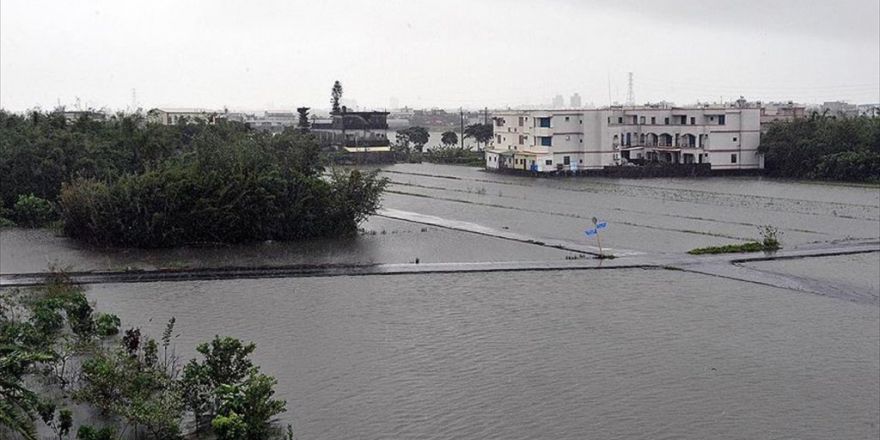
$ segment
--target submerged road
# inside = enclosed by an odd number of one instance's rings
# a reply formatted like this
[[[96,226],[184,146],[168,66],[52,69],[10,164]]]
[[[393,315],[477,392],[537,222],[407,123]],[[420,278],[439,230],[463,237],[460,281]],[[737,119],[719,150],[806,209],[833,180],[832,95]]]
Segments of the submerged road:
[[[223,267],[200,269],[173,269],[71,272],[66,274],[72,282],[83,284],[205,280],[255,278],[355,276],[442,273],[627,269],[656,269],[679,270],[826,296],[858,303],[880,306],[880,298],[876,292],[864,292],[820,280],[745,267],[742,263],[880,252],[880,241],[850,241],[813,244],[791,249],[785,249],[772,253],[727,254],[694,256],[686,254],[651,254],[632,250],[605,248],[603,253],[613,255],[613,259],[590,258],[585,255],[599,256],[599,248],[573,242],[538,238],[468,222],[452,220],[413,212],[383,208],[377,215],[384,217],[536,245],[576,252],[585,257],[567,260],[487,262],[407,264],[390,264],[302,265],[247,267]],[[0,287],[14,287],[44,284],[48,273],[0,274]]]

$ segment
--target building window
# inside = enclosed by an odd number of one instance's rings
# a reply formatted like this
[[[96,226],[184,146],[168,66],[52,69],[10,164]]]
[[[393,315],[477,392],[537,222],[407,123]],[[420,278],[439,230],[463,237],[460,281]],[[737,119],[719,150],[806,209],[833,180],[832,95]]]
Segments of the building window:
[[[524,122],[524,118],[523,117],[519,117],[518,120],[518,126],[523,126]]]
[[[651,124],[654,125],[656,124],[656,117],[651,117]]]
[[[731,163],[733,164],[737,163],[737,154],[731,154]]]
[[[623,117],[618,117],[618,123],[621,124],[623,123]]]
[[[538,118],[538,126],[541,127],[547,128],[551,127],[551,118],[547,117],[542,117],[544,118]]]
[[[696,125],[696,121],[695,123],[696,118],[695,117],[691,117],[690,120],[690,124],[692,125]]]
[[[570,165],[570,156],[564,156],[563,159],[563,164],[566,165]]]
[[[567,115],[564,119],[565,121],[569,121],[569,117]]]
[[[546,136],[542,137],[540,137],[540,145],[543,146],[552,146],[552,137]]]
[[[737,137],[733,137],[733,142],[737,142]]]
[[[664,121],[665,126],[666,125],[669,125],[669,119],[667,116]]]
[[[546,160],[545,161],[545,165],[552,165],[552,160],[548,159]]]
[[[720,115],[718,118],[718,125],[725,125],[725,115]]]
[[[639,123],[641,124],[645,124],[646,120],[646,118],[645,116],[641,116],[639,119]]]
[[[583,122],[583,120],[579,120],[579,124],[582,124]]]
[[[502,141],[501,138],[501,136],[500,135],[496,135],[497,141],[500,145]]]

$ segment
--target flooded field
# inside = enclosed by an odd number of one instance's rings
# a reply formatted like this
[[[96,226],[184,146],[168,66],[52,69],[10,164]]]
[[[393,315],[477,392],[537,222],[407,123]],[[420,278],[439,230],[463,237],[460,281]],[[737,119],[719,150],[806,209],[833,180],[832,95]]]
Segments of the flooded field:
[[[141,326],[158,335],[169,316],[176,316],[180,336],[176,341],[178,353],[191,357],[194,345],[219,333],[257,342],[255,360],[279,379],[278,394],[288,400],[289,411],[281,416],[282,423],[292,423],[299,438],[370,439],[394,438],[605,439],[654,438],[876,438],[880,430],[880,309],[832,299],[697,275],[661,270],[621,270],[617,271],[468,274],[321,278],[93,286],[87,294],[103,309],[115,310],[127,325]]]
[[[298,438],[500,438],[608,438],[878,438],[880,430],[880,252],[828,257],[730,264],[707,257],[684,271],[635,269],[352,276],[92,285],[86,292],[99,308],[119,314],[126,327],[137,326],[156,336],[172,315],[178,322],[177,352],[189,358],[195,345],[219,333],[257,342],[256,361],[279,380],[278,395],[289,402],[281,421],[293,425]],[[392,181],[381,212],[365,223],[359,236],[344,239],[134,251],[90,249],[45,230],[0,230],[0,274],[46,271],[50,264],[75,270],[107,270],[320,264],[529,262],[565,261],[598,243],[582,234],[594,216],[609,222],[601,240],[619,256],[613,264],[674,262],[692,248],[758,239],[758,225],[778,226],[785,251],[880,240],[880,191],[875,187],[812,184],[747,178],[618,180],[600,179],[541,179],[491,174],[471,168],[421,164],[389,166],[383,172]],[[737,272],[750,272],[751,282],[734,279]],[[550,247],[553,243],[567,244],[569,251]],[[787,288],[770,287],[779,279]]]
[[[584,240],[582,232],[594,216],[610,222],[604,240],[611,246],[659,253],[684,252],[697,247],[740,242],[758,238],[758,225],[774,225],[782,231],[784,243],[789,246],[854,238],[880,239],[880,191],[876,188],[773,181],[750,178],[660,179],[635,180],[574,178],[564,179],[541,179],[493,174],[472,168],[432,165],[401,164],[386,168],[386,175],[394,182],[384,206],[464,220],[549,239]]]

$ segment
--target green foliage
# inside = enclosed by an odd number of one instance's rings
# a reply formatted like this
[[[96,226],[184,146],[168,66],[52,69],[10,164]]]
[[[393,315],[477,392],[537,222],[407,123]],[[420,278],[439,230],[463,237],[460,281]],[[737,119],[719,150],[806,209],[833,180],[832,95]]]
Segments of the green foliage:
[[[441,143],[445,146],[452,146],[458,143],[458,137],[456,133],[452,131],[447,131],[442,133],[441,138]]]
[[[815,114],[809,118],[774,122],[763,136],[759,150],[765,156],[765,169],[772,175],[783,177],[856,181],[880,181],[880,117],[838,118]]]
[[[47,200],[33,195],[34,194],[24,195],[23,194],[18,196],[13,209],[13,215],[17,224],[26,227],[42,227],[55,218],[55,211],[51,203]]]
[[[236,413],[233,412],[226,416],[222,415],[217,416],[211,421],[211,425],[216,435],[218,440],[239,440],[248,438],[247,435],[247,425],[243,418]]]
[[[343,89],[341,84],[338,80],[334,82],[331,91],[331,110],[334,114],[340,112],[340,106],[339,102],[343,94]]]
[[[57,412],[57,419],[56,416],[56,406],[53,402],[43,401],[37,405],[37,411],[44,423],[53,430],[60,440],[68,435],[73,425],[72,413],[68,408],[63,408]]]
[[[91,333],[80,331],[90,326],[83,321],[91,319],[91,312],[81,288],[65,282],[63,277],[56,277],[46,285],[29,291],[4,291],[0,311],[0,423],[27,439],[35,438],[34,423],[37,413],[57,432],[69,432],[69,412],[62,410],[55,419],[55,406],[40,400],[36,393],[27,388],[23,378],[30,374],[53,374],[59,379],[62,387],[67,383],[64,369],[67,359],[91,341]],[[74,343],[69,342],[74,335],[79,340]]]
[[[93,180],[80,179],[63,186],[59,202],[66,234],[99,245],[146,247],[165,247],[194,242],[242,242],[256,240],[290,240],[355,233],[358,222],[377,209],[386,182],[374,173],[334,173],[331,179],[322,178],[316,165],[318,150],[310,138],[289,132],[266,141],[265,145],[232,146],[225,144],[206,144],[195,152],[164,163],[142,174],[124,176],[110,184]]]
[[[478,144],[482,143],[485,144],[491,140],[494,134],[492,124],[482,124],[478,123],[469,125],[464,129],[464,138],[472,138],[476,140]]]
[[[759,234],[762,238],[761,243],[765,251],[766,250],[778,250],[781,245],[778,237],[782,235],[782,233],[777,227],[770,225],[758,226]]]
[[[256,345],[227,337],[218,337],[197,347],[204,360],[190,360],[180,378],[176,355],[168,354],[174,331],[175,319],[170,319],[158,343],[135,328],[126,331],[116,344],[108,346],[96,343],[99,337],[118,332],[120,321],[114,314],[94,313],[80,287],[74,285],[62,275],[57,275],[46,285],[34,289],[5,291],[0,297],[0,425],[26,439],[36,439],[34,420],[41,419],[61,438],[68,437],[74,423],[72,411],[57,408],[56,403],[44,400],[26,386],[26,375],[40,375],[44,380],[56,377],[61,381],[43,380],[44,385],[67,385],[66,376],[78,377],[70,394],[76,402],[96,408],[108,419],[122,424],[122,432],[132,432],[137,438],[172,439],[181,437],[181,423],[187,409],[192,410],[197,422],[213,420],[218,438],[253,439],[269,438],[271,418],[284,411],[285,402],[273,399],[275,379],[260,373],[249,358]],[[103,440],[117,437],[113,428],[98,429],[88,426],[81,426],[76,438],[86,440]],[[74,355],[79,361],[68,366],[74,371],[65,372],[66,361]]]
[[[448,164],[455,164],[479,166],[484,165],[484,156],[483,152],[452,146],[440,147],[434,148],[423,154],[423,158],[428,162]]]
[[[378,198],[349,197],[335,193],[344,187],[322,177],[323,170],[319,148],[313,137],[292,128],[278,135],[251,131],[242,124],[220,121],[216,125],[186,124],[171,126],[148,124],[140,115],[111,117],[106,123],[84,119],[68,124],[61,115],[35,112],[26,117],[0,111],[0,197],[4,207],[13,207],[21,197],[20,211],[0,212],[0,224],[9,225],[13,219],[24,225],[40,225],[53,218],[52,203],[57,203],[65,234],[88,243],[106,246],[163,247],[199,242],[241,242],[259,240],[291,240],[354,233],[351,219],[337,217],[353,213],[362,218],[378,208]],[[376,200],[374,205],[351,206],[343,211],[327,205],[339,199]],[[360,192],[367,187],[382,191],[382,179],[363,179],[364,187],[353,189]]]
[[[118,334],[121,323],[121,321],[115,314],[101,313],[97,313],[94,320],[96,333],[101,336],[110,336]]]
[[[249,358],[256,346],[251,343],[246,343],[234,338],[217,336],[209,343],[200,344],[196,349],[205,358],[200,362],[192,359],[184,368],[181,386],[187,409],[192,410],[198,426],[207,417],[219,438],[237,439],[237,438],[260,439],[268,438],[268,425],[272,417],[284,411],[285,402],[273,399],[275,379],[260,373]]]
[[[216,430],[219,424],[223,431],[217,431],[218,438],[230,438],[265,439],[269,437],[269,423],[274,416],[284,411],[286,402],[273,399],[275,379],[258,372],[257,368],[252,368],[243,382],[234,384],[225,384],[218,387],[217,393],[220,399],[220,405],[218,413],[212,423]],[[239,433],[243,432],[244,436],[234,437],[224,437],[224,430]]]
[[[116,440],[116,431],[109,427],[98,429],[88,425],[83,425],[78,429],[76,439],[79,440]]]
[[[15,221],[11,220],[12,212],[11,210],[5,207],[5,203],[1,197],[0,199],[0,228],[7,227],[11,227],[15,226]]]
[[[180,437],[180,422],[182,418],[184,407],[183,399],[177,383],[174,379],[174,372],[157,363],[149,351],[149,347],[154,346],[156,342],[148,339],[141,350],[129,351],[130,345],[100,352],[83,363],[81,374],[81,388],[74,394],[77,400],[88,403],[99,409],[105,414],[118,417],[136,428],[141,428],[156,439],[167,439]]]
[[[399,130],[396,132],[398,145],[407,149],[409,148],[411,142],[414,146],[415,151],[422,152],[425,144],[429,143],[430,135],[424,127],[413,126],[405,129]]]
[[[720,246],[708,247],[692,249],[687,253],[694,255],[712,254],[735,253],[757,252],[765,250],[763,244],[759,242],[748,242],[741,244],[735,244]]]

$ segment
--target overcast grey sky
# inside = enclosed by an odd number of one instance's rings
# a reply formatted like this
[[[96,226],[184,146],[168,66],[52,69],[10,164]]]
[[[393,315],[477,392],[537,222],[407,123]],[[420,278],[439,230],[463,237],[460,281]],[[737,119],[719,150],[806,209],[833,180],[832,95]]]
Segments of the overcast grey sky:
[[[715,0],[639,0],[361,1],[77,1],[1,0],[0,5],[0,106],[13,110],[73,103],[78,96],[86,106],[123,108],[130,103],[132,87],[141,106],[259,108],[327,107],[332,81],[341,80],[347,97],[364,107],[387,108],[394,96],[400,104],[419,107],[498,107],[547,103],[556,94],[580,93],[584,101],[602,105],[626,99],[626,72],[634,72],[637,102],[669,100],[680,104],[734,98],[812,102],[840,99],[858,103],[880,102],[880,0]]]

